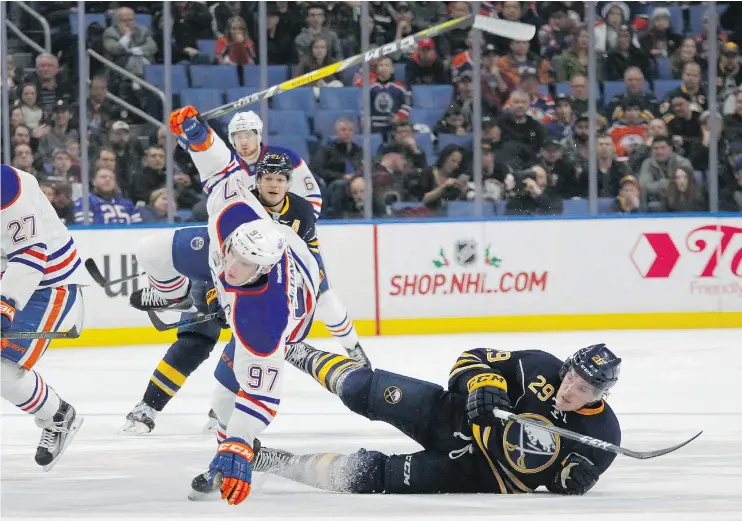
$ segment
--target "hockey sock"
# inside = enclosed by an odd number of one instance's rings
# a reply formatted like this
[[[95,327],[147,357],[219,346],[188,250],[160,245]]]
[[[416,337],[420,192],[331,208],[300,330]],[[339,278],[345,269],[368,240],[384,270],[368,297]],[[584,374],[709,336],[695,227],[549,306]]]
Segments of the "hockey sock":
[[[326,326],[328,330],[346,350],[354,348],[359,341],[358,335],[355,329],[353,322],[351,321],[346,313],[342,321],[334,325],[328,324]]]
[[[368,369],[349,357],[319,350],[302,343],[291,346],[285,360],[311,376],[324,387],[334,394],[338,394],[338,389],[347,376],[356,371],[362,370],[369,371]]]
[[[26,370],[7,360],[2,360],[2,397],[9,401],[25,412],[33,415],[41,421],[51,420],[59,408],[61,401],[54,389],[48,386],[40,374],[33,370]]]
[[[178,391],[186,381],[187,376],[175,368],[163,359],[159,363],[151,377],[144,395],[143,400],[146,404],[152,407],[157,411],[161,411],[169,401]]]
[[[278,469],[275,473],[280,476],[317,488],[338,492],[355,493],[378,493],[383,492],[385,463],[387,458],[384,454],[377,452],[369,452],[362,449],[357,453],[346,455],[323,453],[297,456],[285,467]]]

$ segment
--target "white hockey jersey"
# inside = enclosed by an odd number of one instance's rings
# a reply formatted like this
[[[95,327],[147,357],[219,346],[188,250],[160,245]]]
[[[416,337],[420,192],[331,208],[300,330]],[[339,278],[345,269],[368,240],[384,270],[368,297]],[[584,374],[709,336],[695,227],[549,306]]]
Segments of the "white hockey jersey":
[[[319,269],[315,259],[302,239],[288,227],[275,223],[246,185],[246,173],[224,142],[212,132],[212,141],[206,150],[190,153],[199,172],[208,198],[209,267],[235,341],[234,374],[240,386],[233,413],[227,426],[227,437],[236,436],[251,441],[270,423],[280,402],[281,382],[286,344],[302,341],[307,335],[312,322],[320,281]],[[251,287],[234,287],[226,283],[223,272],[223,243],[238,226],[257,219],[270,220],[287,239],[288,247],[282,260],[273,268],[263,285]]]
[[[29,173],[2,164],[0,181],[2,234],[1,242],[2,295],[14,299],[16,309],[22,310],[36,290],[73,284],[87,285],[90,277],[81,269],[81,260],[71,235],[40,188],[36,179]]]

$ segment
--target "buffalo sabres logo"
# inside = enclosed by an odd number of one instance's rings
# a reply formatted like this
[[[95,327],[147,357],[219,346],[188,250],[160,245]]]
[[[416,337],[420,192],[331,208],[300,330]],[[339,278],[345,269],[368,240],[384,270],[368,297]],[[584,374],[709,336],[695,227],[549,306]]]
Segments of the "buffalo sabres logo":
[[[472,239],[467,240],[461,240],[456,242],[455,247],[455,258],[457,263],[462,266],[465,267],[475,263],[477,256],[476,247],[477,249],[477,243]]]
[[[193,237],[190,243],[191,248],[196,251],[202,249],[204,245],[204,239],[201,237]]]
[[[515,422],[508,422],[503,432],[503,444],[505,456],[508,462],[516,471],[527,474],[537,473],[547,468],[557,460],[560,448],[560,436],[532,426],[522,425]],[[521,415],[548,425],[553,425],[550,421],[540,415],[532,414],[523,414]]]
[[[402,393],[401,389],[395,386],[390,386],[385,389],[384,394],[384,399],[388,404],[394,405],[400,402],[402,398]]]

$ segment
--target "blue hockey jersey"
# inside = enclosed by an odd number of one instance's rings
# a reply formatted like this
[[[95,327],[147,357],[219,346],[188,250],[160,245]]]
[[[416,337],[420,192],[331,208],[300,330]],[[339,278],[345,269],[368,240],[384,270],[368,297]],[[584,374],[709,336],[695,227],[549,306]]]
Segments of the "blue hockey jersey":
[[[89,205],[88,220],[89,224],[134,224],[142,222],[138,211],[131,200],[122,197],[114,196],[109,199],[104,198],[94,193],[89,193]],[[75,203],[75,223],[80,224],[84,223],[83,204],[83,198],[78,198]]]

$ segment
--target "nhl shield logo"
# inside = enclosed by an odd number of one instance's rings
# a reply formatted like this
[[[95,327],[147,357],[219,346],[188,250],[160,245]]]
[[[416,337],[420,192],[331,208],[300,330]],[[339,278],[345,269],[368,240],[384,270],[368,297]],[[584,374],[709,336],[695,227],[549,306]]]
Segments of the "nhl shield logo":
[[[402,397],[402,393],[401,389],[395,386],[390,386],[385,389],[384,394],[384,399],[388,404],[394,405],[400,402]]]
[[[476,251],[477,247],[477,243],[472,239],[465,240],[460,240],[455,243],[455,259],[458,264],[463,267],[469,266],[475,263],[477,259],[477,255]]]

